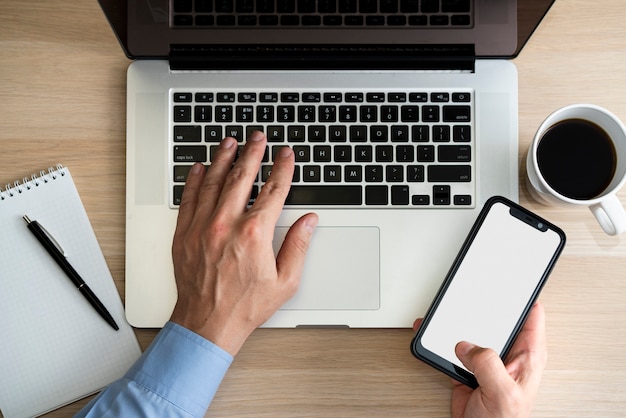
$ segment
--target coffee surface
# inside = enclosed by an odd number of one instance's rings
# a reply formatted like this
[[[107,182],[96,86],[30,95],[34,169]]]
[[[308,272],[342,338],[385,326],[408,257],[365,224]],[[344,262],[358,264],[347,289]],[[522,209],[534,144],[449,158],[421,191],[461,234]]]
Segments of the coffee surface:
[[[570,119],[558,123],[549,128],[544,134],[537,148],[537,160],[540,172],[548,184],[557,192],[569,198],[580,200],[587,200],[599,196],[609,185],[615,173],[616,165],[616,153],[614,145],[607,133],[599,126],[591,122],[580,119]]]

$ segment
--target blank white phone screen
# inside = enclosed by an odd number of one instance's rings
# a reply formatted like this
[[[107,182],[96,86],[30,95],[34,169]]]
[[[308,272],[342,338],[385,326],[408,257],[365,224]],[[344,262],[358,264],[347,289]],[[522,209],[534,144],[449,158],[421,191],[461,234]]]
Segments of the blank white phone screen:
[[[537,287],[560,243],[560,236],[550,229],[542,232],[510,214],[508,206],[497,202],[491,209],[465,256],[420,341],[426,349],[454,364],[465,369],[453,351],[457,343],[464,340],[480,346],[492,348],[500,354]]]

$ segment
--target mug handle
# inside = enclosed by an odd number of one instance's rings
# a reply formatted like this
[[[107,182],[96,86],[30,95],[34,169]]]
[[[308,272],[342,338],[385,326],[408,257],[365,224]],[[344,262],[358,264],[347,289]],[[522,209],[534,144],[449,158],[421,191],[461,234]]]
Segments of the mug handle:
[[[626,212],[615,194],[612,194],[600,202],[590,206],[590,209],[596,218],[603,230],[609,235],[616,235],[626,231]]]

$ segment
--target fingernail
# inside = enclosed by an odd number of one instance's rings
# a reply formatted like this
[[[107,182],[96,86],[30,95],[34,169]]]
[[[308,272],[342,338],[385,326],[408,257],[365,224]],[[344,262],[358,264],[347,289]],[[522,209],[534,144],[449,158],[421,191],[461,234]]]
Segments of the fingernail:
[[[235,143],[236,141],[233,139],[235,138],[227,137],[223,139],[221,143],[221,147],[225,149],[231,148]]]
[[[466,357],[472,350],[476,348],[474,344],[464,341],[457,343],[457,355],[460,357]]]
[[[286,146],[282,147],[281,148],[279,154],[280,157],[284,158],[289,157],[292,153],[292,151],[290,147]]]
[[[304,226],[307,231],[312,234],[314,231],[318,223],[318,217],[316,216],[308,216],[304,223]]]
[[[192,173],[195,175],[200,173],[204,168],[203,164],[199,163],[197,163],[192,166]]]
[[[248,141],[253,141],[257,142],[262,140],[264,138],[264,134],[262,132],[258,131],[253,131],[250,136],[249,135]]]

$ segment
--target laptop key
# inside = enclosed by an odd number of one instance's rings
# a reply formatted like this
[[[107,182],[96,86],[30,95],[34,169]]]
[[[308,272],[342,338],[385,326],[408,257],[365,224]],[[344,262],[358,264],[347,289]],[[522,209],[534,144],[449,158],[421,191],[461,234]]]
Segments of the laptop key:
[[[428,167],[428,182],[471,182],[471,165],[432,165]]]
[[[362,187],[358,185],[292,185],[291,189],[284,205],[361,205],[363,200],[362,193]]]
[[[409,186],[404,185],[391,186],[391,205],[409,205]]]
[[[366,205],[387,205],[389,200],[388,191],[388,186],[375,186],[365,186],[365,193]]]
[[[195,162],[207,162],[207,148],[203,145],[198,146],[174,146],[174,162],[186,162],[190,163]]]
[[[174,142],[201,142],[201,126],[174,126]]]

